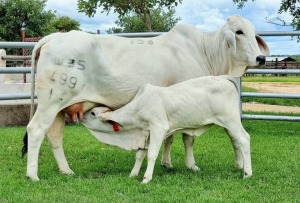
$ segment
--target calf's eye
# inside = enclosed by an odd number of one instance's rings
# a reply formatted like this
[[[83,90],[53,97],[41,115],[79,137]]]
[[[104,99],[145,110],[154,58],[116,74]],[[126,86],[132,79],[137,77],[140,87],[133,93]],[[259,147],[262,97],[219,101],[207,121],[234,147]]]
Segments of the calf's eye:
[[[241,35],[244,34],[242,30],[237,30],[236,33],[237,35]]]

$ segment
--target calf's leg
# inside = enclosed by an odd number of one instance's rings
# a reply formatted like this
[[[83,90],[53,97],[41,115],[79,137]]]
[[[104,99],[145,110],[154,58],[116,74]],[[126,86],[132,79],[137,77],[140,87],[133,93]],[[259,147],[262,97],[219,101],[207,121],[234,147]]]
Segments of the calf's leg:
[[[230,138],[234,148],[236,157],[236,163],[238,167],[243,169],[244,171],[244,178],[246,178],[252,176],[251,151],[250,153],[250,137],[243,127],[242,124],[233,124],[229,127],[226,127],[227,132]]]
[[[63,112],[59,112],[56,117],[47,134],[47,137],[53,152],[55,158],[57,162],[60,172],[64,174],[68,174],[70,175],[74,173],[70,168],[67,161],[64,153],[63,144],[63,131],[65,124],[65,113]]]
[[[152,180],[153,172],[156,160],[159,153],[160,148],[162,144],[167,131],[159,128],[154,128],[150,130],[150,141],[148,149],[147,159],[148,159],[147,167],[142,183],[145,184]]]
[[[136,159],[135,164],[130,174],[130,177],[133,177],[138,175],[143,161],[147,153],[147,150],[145,150],[141,149],[137,151],[136,154]]]

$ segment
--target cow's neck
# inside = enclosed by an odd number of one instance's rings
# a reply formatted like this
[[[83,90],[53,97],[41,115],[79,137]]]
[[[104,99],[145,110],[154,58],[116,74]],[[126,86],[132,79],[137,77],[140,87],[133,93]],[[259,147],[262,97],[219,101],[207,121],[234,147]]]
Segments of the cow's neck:
[[[235,64],[233,64],[231,59],[230,52],[227,42],[224,38],[223,30],[221,28],[220,30],[213,32],[208,33],[204,35],[205,39],[201,41],[203,41],[204,52],[203,55],[206,56],[206,65],[210,74],[213,75],[220,75],[229,74],[231,69]]]

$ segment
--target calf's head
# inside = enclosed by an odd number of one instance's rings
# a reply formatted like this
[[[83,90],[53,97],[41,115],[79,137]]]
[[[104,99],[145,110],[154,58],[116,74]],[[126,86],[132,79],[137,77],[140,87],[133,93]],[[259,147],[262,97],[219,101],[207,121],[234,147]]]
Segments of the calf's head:
[[[228,45],[230,57],[232,61],[231,60],[232,67],[229,74],[239,78],[246,70],[250,66],[260,66],[265,64],[266,58],[269,54],[269,49],[267,45],[263,39],[259,36],[255,34],[255,29],[253,25],[247,20],[237,15],[228,17],[227,24],[222,29],[225,36],[225,39]]]

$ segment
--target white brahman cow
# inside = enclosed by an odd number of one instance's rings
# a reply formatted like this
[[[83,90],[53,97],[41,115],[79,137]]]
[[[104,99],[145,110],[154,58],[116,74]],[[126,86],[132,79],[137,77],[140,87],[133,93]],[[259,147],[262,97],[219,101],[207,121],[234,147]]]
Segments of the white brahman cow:
[[[201,33],[191,25],[185,24],[179,24],[170,31],[157,37],[149,38],[125,38],[114,36],[88,34],[84,32],[76,31],[65,33],[56,33],[45,37],[37,43],[33,51],[32,60],[33,71],[37,71],[36,80],[37,84],[38,108],[27,126],[28,140],[24,139],[23,155],[28,149],[27,170],[27,176],[33,180],[38,180],[38,156],[40,147],[45,135],[47,136],[59,168],[62,173],[69,174],[73,173],[69,166],[64,153],[62,142],[65,111],[73,118],[78,114],[81,119],[84,112],[100,104],[114,110],[119,108],[131,101],[141,86],[147,83],[160,86],[167,86],[201,76],[227,74],[238,77],[242,75],[249,66],[258,66],[265,63],[265,57],[269,52],[268,47],[262,38],[255,34],[255,28],[250,22],[237,15],[228,18],[227,23],[219,30],[209,33]],[[169,157],[171,138],[165,148],[162,162],[166,165],[171,165]],[[184,135],[186,146],[190,146],[193,140]]]
[[[113,122],[120,126],[120,130],[115,133],[111,127],[111,137],[123,136],[125,141],[127,136],[131,140],[131,135],[122,135],[123,131],[127,131],[140,130],[140,135],[136,132],[134,140],[138,140],[139,146],[136,158],[136,162],[130,176],[137,176],[146,153],[144,149],[148,149],[148,165],[144,177],[143,183],[148,183],[152,178],[154,166],[157,157],[163,140],[176,131],[180,131],[191,136],[198,136],[205,132],[213,123],[225,128],[231,140],[235,150],[236,156],[236,163],[238,167],[244,170],[244,177],[248,177],[252,175],[250,148],[250,137],[243,127],[240,119],[239,100],[239,95],[235,80],[232,76],[207,76],[189,80],[166,87],[160,87],[148,84],[140,88],[137,94],[131,102],[124,106],[114,111],[110,111],[107,107],[97,107],[91,110],[90,114],[85,114],[83,121],[87,128],[98,131],[107,131],[107,126],[101,121],[106,121]]]

